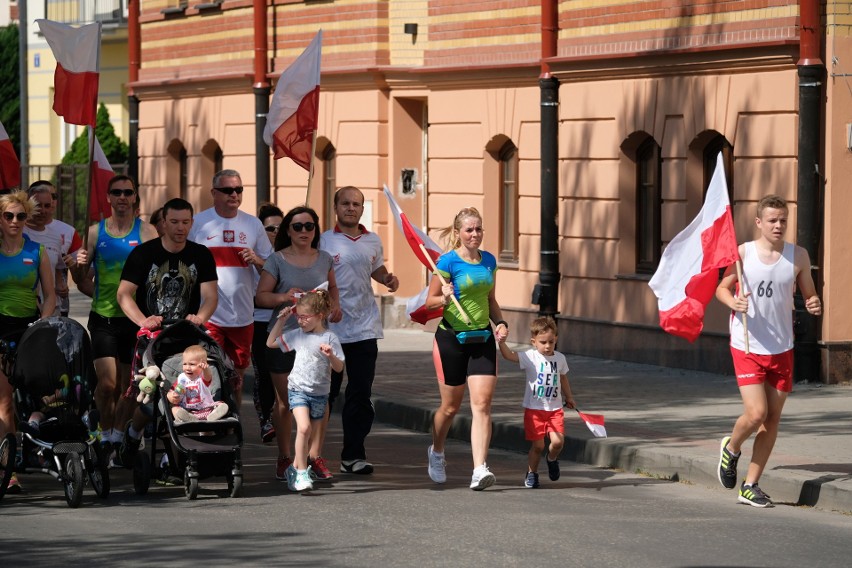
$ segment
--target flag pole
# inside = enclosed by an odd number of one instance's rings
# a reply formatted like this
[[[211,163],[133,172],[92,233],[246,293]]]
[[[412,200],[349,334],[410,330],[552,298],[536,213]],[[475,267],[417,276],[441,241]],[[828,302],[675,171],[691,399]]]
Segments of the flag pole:
[[[305,206],[309,207],[309,200],[311,184],[314,173],[314,158],[316,146],[317,131],[315,128],[313,131],[310,158],[309,171],[308,175],[306,197],[305,202]]]
[[[87,167],[87,183],[85,215],[86,223],[86,228],[83,241],[83,249],[88,251],[88,241],[89,233],[88,228],[90,220],[90,212],[93,177],[93,170],[92,166],[94,157],[94,150],[95,134],[93,125],[88,125],[89,133],[88,147],[89,157]]]
[[[749,354],[750,351],[749,346],[749,342],[747,326],[747,313],[743,312],[742,315],[742,322],[743,326],[744,338],[745,353]],[[738,259],[735,263],[740,292],[745,293],[742,271],[742,265],[741,260]]]
[[[419,247],[423,255],[429,263],[430,267],[437,276],[443,285],[447,285],[447,282],[437,268],[432,258],[427,251],[423,243],[419,243]],[[471,321],[469,317],[463,309],[455,295],[451,295],[451,299],[457,309],[461,315],[466,324],[471,324]]]

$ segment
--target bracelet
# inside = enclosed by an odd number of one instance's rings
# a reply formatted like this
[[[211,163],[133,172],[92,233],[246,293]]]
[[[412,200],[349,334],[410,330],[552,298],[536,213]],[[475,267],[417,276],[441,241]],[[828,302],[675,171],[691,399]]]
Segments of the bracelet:
[[[498,322],[497,320],[495,327],[502,325],[508,330],[510,328],[505,320],[499,320]]]

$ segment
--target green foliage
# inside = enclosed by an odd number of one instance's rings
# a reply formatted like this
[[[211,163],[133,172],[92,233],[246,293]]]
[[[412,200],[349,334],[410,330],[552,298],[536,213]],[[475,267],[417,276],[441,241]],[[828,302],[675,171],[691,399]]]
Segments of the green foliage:
[[[11,25],[0,28],[0,121],[4,126],[15,149],[16,153],[20,153],[20,93],[19,70],[19,30],[17,25]]]
[[[98,140],[110,164],[124,164],[128,158],[128,145],[115,135],[115,131],[110,119],[108,111],[102,102],[97,110],[95,132]],[[87,127],[75,140],[70,149],[62,159],[61,164],[87,164],[89,157]]]

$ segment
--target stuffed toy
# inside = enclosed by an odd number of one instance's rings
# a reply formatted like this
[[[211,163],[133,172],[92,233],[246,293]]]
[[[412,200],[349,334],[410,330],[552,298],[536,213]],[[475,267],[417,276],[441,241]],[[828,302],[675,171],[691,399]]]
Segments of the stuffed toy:
[[[164,378],[158,367],[153,365],[141,369],[135,377],[140,392],[137,397],[137,402],[144,404],[150,402],[152,395]]]

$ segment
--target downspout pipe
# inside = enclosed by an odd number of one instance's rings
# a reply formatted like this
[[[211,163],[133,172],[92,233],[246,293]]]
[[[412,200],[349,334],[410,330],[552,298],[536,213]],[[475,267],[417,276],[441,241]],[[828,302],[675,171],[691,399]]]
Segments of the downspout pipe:
[[[533,288],[532,303],[539,305],[539,315],[555,317],[559,313],[558,304],[558,293],[561,276],[559,272],[558,213],[558,139],[559,117],[559,81],[550,74],[549,59],[557,55],[558,25],[558,4],[556,0],[541,0],[541,41],[542,45],[541,72],[539,77],[541,124],[541,184],[540,215],[540,262],[539,283]]]
[[[27,69],[28,63],[28,18],[27,1],[19,2],[19,22],[18,26],[19,34],[19,104],[20,140],[19,159],[21,167],[21,188],[26,189],[29,185],[29,134],[28,111],[28,75]]]
[[[819,252],[821,237],[822,178],[819,163],[821,153],[822,85],[826,70],[821,55],[820,0],[800,0],[800,58],[797,63],[799,95],[797,207],[797,244],[808,252],[812,264],[811,269],[814,280],[820,290]],[[801,294],[797,292],[795,300],[794,336],[794,377],[796,381],[812,381],[821,380],[818,319],[806,312]]]
[[[255,159],[257,204],[270,200],[270,153],[268,145],[263,141],[263,133],[266,125],[269,108],[270,84],[267,78],[268,56],[268,29],[267,0],[253,0],[254,16],[254,80],[253,89],[255,100],[255,129],[256,161]]]
[[[135,93],[133,86],[138,82],[141,59],[141,39],[139,18],[140,18],[140,0],[128,0],[128,96],[129,130],[128,175],[139,184],[139,149],[138,145],[139,125],[139,100]]]

